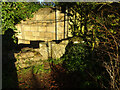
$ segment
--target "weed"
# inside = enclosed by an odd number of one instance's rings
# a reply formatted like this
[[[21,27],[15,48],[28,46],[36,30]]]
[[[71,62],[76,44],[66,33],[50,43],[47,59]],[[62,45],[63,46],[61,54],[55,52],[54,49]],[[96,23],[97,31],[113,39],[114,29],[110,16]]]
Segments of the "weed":
[[[63,63],[63,59],[48,59],[48,62],[51,63],[53,62],[55,64],[62,64]]]
[[[35,65],[37,66],[33,66],[33,73],[35,74],[39,74],[40,72],[44,72],[44,65]]]

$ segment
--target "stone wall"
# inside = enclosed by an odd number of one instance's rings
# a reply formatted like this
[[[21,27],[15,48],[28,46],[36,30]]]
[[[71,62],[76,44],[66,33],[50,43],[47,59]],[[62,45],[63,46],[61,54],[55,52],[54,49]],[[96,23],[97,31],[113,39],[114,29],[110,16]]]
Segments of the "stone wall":
[[[57,43],[52,41],[50,42],[43,42],[39,43],[39,50],[38,50],[43,57],[43,59],[54,58],[52,59],[57,59],[61,57],[62,57],[62,56],[65,52],[65,47],[67,46],[68,42],[68,40],[65,40],[63,41],[58,44]]]
[[[21,60],[26,59],[24,60],[36,61],[36,57],[38,61],[39,59],[43,60],[47,60],[49,57],[55,59],[60,58],[65,52],[65,47],[67,46],[68,42],[68,40],[61,41],[58,45],[54,40],[62,40],[70,36],[71,35],[68,29],[69,27],[67,19],[67,15],[66,14],[61,12],[60,10],[56,10],[55,8],[42,8],[37,11],[38,12],[33,13],[34,15],[34,17],[29,19],[26,19],[26,21],[23,21],[22,19],[21,23],[16,25],[17,31],[20,33],[16,34],[16,36],[18,39],[18,44],[31,44],[31,41],[45,41],[39,43],[39,48],[31,50],[32,49],[28,50],[31,52],[28,52],[23,53],[24,55],[20,52],[17,54],[15,55],[22,56],[20,57],[25,56],[27,57],[21,58],[18,58],[20,62],[18,63],[22,63],[22,61]],[[26,53],[30,53],[35,54],[31,51],[39,52],[41,56],[37,56],[32,58],[33,57],[28,57],[27,56]],[[57,29],[57,33],[56,31]],[[25,66],[24,64],[23,66]],[[27,59],[28,58],[30,59]]]
[[[65,40],[63,41],[58,44],[57,43],[52,41],[53,42],[43,42],[39,43],[39,47],[41,47],[36,49],[25,47],[27,48],[23,48],[20,52],[14,54],[14,56],[17,60],[15,63],[16,66],[18,70],[24,68],[30,67],[34,65],[38,65],[37,64],[41,65],[49,58],[57,59],[63,56],[64,53],[65,55],[65,47],[67,46],[68,42],[68,40]]]
[[[58,10],[56,10],[56,13],[54,8],[42,8],[38,10],[38,11],[34,13],[34,17],[30,19],[26,19],[26,21],[21,21],[21,23],[16,25],[17,31],[20,33],[16,34],[16,36],[18,39],[18,44],[22,43],[26,44],[30,44],[30,41],[35,41],[39,40],[48,41],[56,40],[56,36],[58,41],[59,40],[66,38],[67,36],[68,38],[68,30],[67,30],[68,28],[67,21],[64,21],[66,16],[64,16],[65,14]],[[57,33],[56,31],[57,29]]]

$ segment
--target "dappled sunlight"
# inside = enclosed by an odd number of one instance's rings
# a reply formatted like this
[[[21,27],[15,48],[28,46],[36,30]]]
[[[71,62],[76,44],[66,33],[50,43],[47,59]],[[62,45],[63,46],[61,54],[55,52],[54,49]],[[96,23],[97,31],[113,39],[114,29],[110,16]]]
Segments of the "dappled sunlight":
[[[3,89],[11,88],[22,89],[44,89],[51,90],[55,89],[72,88],[88,88],[95,89],[116,90],[120,90],[120,74],[119,76],[120,68],[120,61],[119,63],[120,57],[120,31],[119,26],[120,20],[120,2],[107,2],[103,3],[103,2],[88,3],[82,2],[56,3],[43,2],[43,0],[37,0],[40,2],[2,2],[2,22],[3,27],[2,36],[2,81],[2,85]],[[54,3],[56,7],[52,6]]]

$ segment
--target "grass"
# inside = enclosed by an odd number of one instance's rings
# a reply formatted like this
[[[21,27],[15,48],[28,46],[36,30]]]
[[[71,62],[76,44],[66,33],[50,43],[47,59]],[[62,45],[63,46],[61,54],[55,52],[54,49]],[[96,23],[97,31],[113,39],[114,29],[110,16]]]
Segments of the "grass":
[[[33,68],[32,69],[34,74],[40,74],[40,72],[45,72],[44,67],[44,65],[36,65],[38,66],[33,66]]]
[[[63,63],[63,59],[48,59],[48,62],[51,63],[53,62],[55,64],[62,64]]]
[[[27,68],[24,68],[20,70],[18,70],[18,74],[23,73],[21,74],[26,74],[28,72],[32,71],[34,75],[35,74],[40,74],[41,72],[46,73],[50,72],[52,70],[50,69],[44,69],[44,64],[41,65],[37,64],[39,65],[34,65]]]

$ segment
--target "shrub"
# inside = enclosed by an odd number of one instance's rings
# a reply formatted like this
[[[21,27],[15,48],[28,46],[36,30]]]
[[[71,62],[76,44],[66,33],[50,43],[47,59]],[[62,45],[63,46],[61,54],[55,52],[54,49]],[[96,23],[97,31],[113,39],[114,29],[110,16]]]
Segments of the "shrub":
[[[65,64],[68,71],[82,71],[86,68],[87,64],[85,63],[88,61],[87,58],[88,54],[89,56],[89,51],[87,47],[86,48],[85,43],[81,44],[82,43],[76,44],[69,43],[67,47],[66,48],[66,52],[63,59],[64,59]]]

